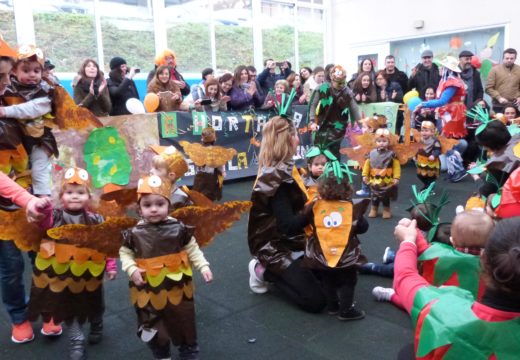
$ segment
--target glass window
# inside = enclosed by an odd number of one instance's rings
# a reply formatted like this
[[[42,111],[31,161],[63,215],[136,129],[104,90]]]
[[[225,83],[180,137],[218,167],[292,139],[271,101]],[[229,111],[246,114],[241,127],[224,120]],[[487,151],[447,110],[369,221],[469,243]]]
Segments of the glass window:
[[[419,38],[392,42],[390,44],[390,51],[395,57],[397,67],[409,75],[413,67],[417,65],[420,61],[420,55],[424,50],[428,49],[432,50],[434,57],[434,62],[442,59],[448,55],[455,56],[458,60],[458,54],[463,50],[469,50],[479,57],[481,61],[488,59],[496,63],[501,61],[504,48],[504,27],[486,29],[442,35],[423,38]],[[494,46],[488,48],[488,41],[498,33],[498,37]]]
[[[182,72],[188,72],[199,73],[205,68],[211,67],[211,49],[210,30],[209,26],[210,20],[210,6],[209,1],[191,0],[169,5],[167,0],[165,9],[166,15],[167,41],[168,47],[176,53],[178,70]]]
[[[130,1],[118,1],[100,0],[98,9],[102,15],[101,18],[102,38],[105,64],[105,68],[108,72],[110,59],[116,56],[121,57],[125,59],[129,67],[138,67],[145,73],[154,69],[155,46],[154,39],[154,31],[152,14],[151,1],[144,1],[140,0]]]
[[[2,28],[0,34],[3,38],[10,46],[14,48],[16,44],[16,36],[15,21],[13,7],[12,2],[7,1],[9,2],[5,3],[0,3],[0,24],[2,24]]]
[[[252,14],[251,1],[218,0],[214,2],[213,13],[215,28],[216,58],[218,72],[226,71],[233,72],[236,66],[241,65],[252,65],[254,61],[253,33],[252,28]]]
[[[324,27],[323,10],[319,9],[313,9],[302,7],[298,7],[298,45],[300,67],[307,66],[312,68],[323,65],[323,55],[324,51],[323,42],[323,31]]]
[[[262,17],[260,22],[262,26],[263,52],[263,56],[264,60],[269,58],[278,61],[288,60],[294,64],[295,56],[294,52],[295,46],[294,39],[294,5],[276,1],[268,0],[262,0]]]
[[[33,14],[36,45],[43,50],[46,58],[50,59],[56,67],[56,71],[61,72],[76,72],[79,68],[83,60],[87,58],[96,58],[97,52],[94,17],[92,3],[85,2],[77,3],[67,3],[56,0],[41,0],[33,2]]]

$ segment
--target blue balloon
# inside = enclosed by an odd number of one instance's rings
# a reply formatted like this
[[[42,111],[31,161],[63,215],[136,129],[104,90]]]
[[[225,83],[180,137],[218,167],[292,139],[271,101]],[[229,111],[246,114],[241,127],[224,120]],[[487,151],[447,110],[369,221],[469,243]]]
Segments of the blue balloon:
[[[408,103],[408,107],[411,112],[413,112],[417,106],[418,105],[421,103],[422,103],[422,99],[419,97],[416,97],[409,99]]]

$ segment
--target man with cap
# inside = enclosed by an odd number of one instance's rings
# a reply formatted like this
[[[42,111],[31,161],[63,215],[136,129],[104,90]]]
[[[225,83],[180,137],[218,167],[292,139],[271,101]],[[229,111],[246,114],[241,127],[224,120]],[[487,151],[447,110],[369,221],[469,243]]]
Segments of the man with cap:
[[[412,70],[411,75],[408,82],[408,89],[411,89],[415,88],[419,93],[421,98],[424,98],[424,95],[427,88],[432,87],[433,89],[437,89],[440,79],[439,70],[436,64],[433,63],[433,52],[430,50],[424,50],[421,55],[421,63],[416,65]]]
[[[459,66],[461,70],[460,76],[466,86],[466,91],[465,104],[468,109],[470,109],[477,103],[482,100],[484,93],[482,83],[480,76],[480,72],[471,64],[471,60],[474,55],[471,51],[463,50],[459,55]]]
[[[491,69],[488,76],[485,91],[493,99],[493,110],[496,112],[502,112],[507,105],[513,105],[518,108],[520,105],[520,66],[516,65],[515,63],[517,55],[517,51],[511,47],[503,51],[503,60],[501,64]]]
[[[111,116],[131,114],[126,107],[126,103],[128,99],[133,98],[139,99],[139,95],[135,84],[133,78],[139,70],[137,68],[133,67],[129,69],[127,65],[126,60],[120,57],[113,57],[110,62],[110,69],[111,69],[107,83],[112,104],[112,108],[110,114]]]

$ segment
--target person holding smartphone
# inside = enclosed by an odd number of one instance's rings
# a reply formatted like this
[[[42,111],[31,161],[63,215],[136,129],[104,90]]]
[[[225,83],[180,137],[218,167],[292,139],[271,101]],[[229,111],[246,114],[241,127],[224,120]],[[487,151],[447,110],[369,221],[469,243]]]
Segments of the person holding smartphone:
[[[265,68],[257,77],[258,82],[262,89],[264,94],[267,94],[270,90],[274,90],[275,85],[276,81],[283,79],[284,80],[292,73],[291,64],[287,60],[283,61],[276,62],[272,59],[269,59],[264,62]],[[279,74],[276,73],[276,67],[278,66],[280,70]]]
[[[120,57],[113,57],[110,62],[110,69],[111,69],[107,83],[112,104],[112,108],[110,112],[110,116],[125,115],[130,114],[126,107],[126,101],[131,98],[135,98],[139,99],[139,95],[135,84],[133,78],[141,69],[134,67],[128,67],[126,60]]]

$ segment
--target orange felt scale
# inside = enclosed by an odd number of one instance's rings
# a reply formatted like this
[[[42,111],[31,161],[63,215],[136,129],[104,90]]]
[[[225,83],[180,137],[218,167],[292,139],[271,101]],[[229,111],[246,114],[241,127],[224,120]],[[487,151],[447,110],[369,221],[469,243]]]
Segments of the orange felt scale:
[[[217,168],[226,164],[230,160],[237,154],[236,150],[232,148],[226,148],[219,146],[204,146],[199,143],[190,143],[186,141],[180,141],[180,146],[181,145],[188,156],[197,166],[206,166],[214,168]]]
[[[329,267],[335,267],[339,261],[348,243],[352,226],[352,222],[353,206],[351,202],[337,201],[329,201],[317,200],[313,208],[316,231],[322,252],[326,260]]]
[[[183,288],[175,287],[169,290],[162,289],[159,293],[155,293],[144,290],[140,290],[135,287],[130,287],[130,297],[131,303],[139,308],[144,308],[149,304],[156,310],[161,310],[165,308],[168,303],[175,305],[179,305],[184,296],[189,299],[193,299],[193,289],[192,282],[190,282],[181,287]]]
[[[145,270],[148,275],[155,276],[159,275],[163,268],[167,268],[171,272],[176,272],[180,271],[181,267],[188,268],[190,267],[189,257],[185,251],[180,252],[151,258],[141,259],[136,259],[137,266]]]
[[[58,263],[66,263],[72,260],[78,264],[82,264],[89,260],[96,262],[103,262],[106,258],[105,254],[99,252],[93,249],[87,248],[80,248],[73,245],[56,243],[53,241],[43,241],[40,245],[40,249],[39,253],[42,258],[47,259],[55,256]]]
[[[43,289],[48,287],[52,292],[57,293],[62,293],[66,287],[72,294],[78,294],[84,291],[92,292],[98,289],[102,285],[102,280],[94,277],[88,280],[81,278],[76,281],[72,277],[68,277],[64,279],[60,279],[59,277],[49,277],[46,273],[42,273],[39,275],[33,274],[32,278],[34,286],[38,288]]]

